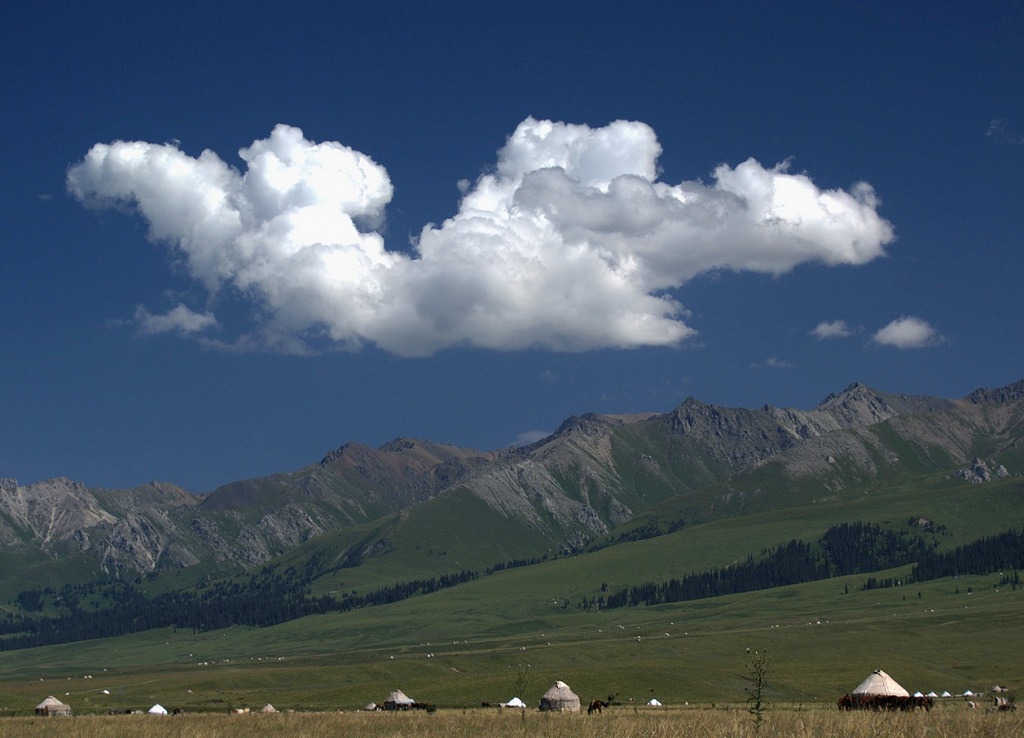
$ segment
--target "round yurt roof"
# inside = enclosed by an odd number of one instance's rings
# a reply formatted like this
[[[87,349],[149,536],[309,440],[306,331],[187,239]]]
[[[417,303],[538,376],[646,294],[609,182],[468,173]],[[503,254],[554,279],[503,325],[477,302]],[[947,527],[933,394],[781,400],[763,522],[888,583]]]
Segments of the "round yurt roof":
[[[501,703],[503,707],[510,707],[517,708],[526,707],[526,705],[519,697],[515,697],[505,703]]]
[[[655,698],[653,698],[646,704],[649,706],[662,706],[662,703]]]
[[[168,715],[166,708],[165,708],[158,703],[152,706],[148,711],[149,714],[162,715]]]
[[[880,669],[873,672],[852,692],[856,695],[867,695],[888,696],[909,697],[910,693],[900,685],[890,676]]]
[[[540,709],[552,711],[580,711],[580,699],[570,688],[565,682],[560,681],[556,681],[552,687],[542,696],[540,703]]]
[[[51,695],[49,696],[36,706],[37,710],[46,708],[51,707],[61,706],[64,704],[58,699]]]
[[[385,704],[389,703],[400,704],[412,704],[415,702],[400,690],[393,690],[385,701]]]

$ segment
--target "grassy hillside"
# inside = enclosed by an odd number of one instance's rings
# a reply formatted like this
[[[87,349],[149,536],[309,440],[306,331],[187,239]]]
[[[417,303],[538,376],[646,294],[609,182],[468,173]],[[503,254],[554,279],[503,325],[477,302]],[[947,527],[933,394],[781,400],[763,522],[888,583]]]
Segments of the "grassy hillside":
[[[518,665],[530,664],[524,698],[532,705],[555,679],[567,681],[585,700],[613,693],[640,702],[655,696],[665,704],[743,702],[749,677],[746,649],[769,649],[773,659],[769,682],[772,699],[808,704],[828,703],[857,685],[872,669],[883,668],[912,691],[986,689],[994,684],[1024,687],[1024,590],[998,586],[999,575],[950,578],[889,589],[862,591],[865,576],[851,576],[750,593],[656,606],[584,612],[576,605],[603,591],[729,564],[790,539],[816,540],[831,524],[857,520],[902,526],[911,518],[928,518],[944,530],[933,537],[944,550],[1010,527],[1024,527],[1023,483],[1015,478],[976,486],[938,476],[912,478],[894,487],[865,487],[838,500],[830,495],[804,505],[684,526],[674,533],[499,572],[453,588],[387,605],[309,617],[263,629],[236,627],[202,633],[172,629],[5,653],[0,665],[0,708],[25,710],[50,693],[66,693],[79,711],[145,707],[153,703],[209,710],[271,702],[280,709],[354,709],[399,687],[415,698],[445,706],[469,706],[511,698]],[[346,532],[369,541],[387,540],[391,550],[354,568],[337,569],[314,583],[314,592],[371,588],[420,574],[493,564],[498,551],[512,559],[541,545],[513,527],[503,531],[484,506],[464,519],[489,526],[490,536],[439,534],[444,517],[477,501],[452,495],[372,528]],[[349,549],[352,540],[317,541],[322,557]],[[669,516],[680,499],[652,508],[651,515]],[[878,576],[904,575],[906,568]]]

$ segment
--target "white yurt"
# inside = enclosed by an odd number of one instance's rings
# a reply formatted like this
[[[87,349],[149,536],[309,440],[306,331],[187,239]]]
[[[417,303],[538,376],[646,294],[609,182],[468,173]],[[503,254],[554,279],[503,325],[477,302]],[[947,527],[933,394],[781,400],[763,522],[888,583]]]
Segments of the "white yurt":
[[[573,692],[565,682],[559,680],[543,695],[540,701],[539,709],[543,711],[566,712],[581,712],[581,705],[579,697]]]
[[[874,671],[853,691],[852,695],[890,696],[909,697],[910,693],[884,671],[879,669]]]
[[[158,703],[152,706],[147,712],[151,715],[167,715],[168,711]]]
[[[42,716],[71,716],[71,706],[63,702],[51,695],[45,699],[35,707],[35,714]]]
[[[384,710],[404,710],[409,709],[414,705],[414,700],[406,695],[400,690],[393,690],[383,703]]]

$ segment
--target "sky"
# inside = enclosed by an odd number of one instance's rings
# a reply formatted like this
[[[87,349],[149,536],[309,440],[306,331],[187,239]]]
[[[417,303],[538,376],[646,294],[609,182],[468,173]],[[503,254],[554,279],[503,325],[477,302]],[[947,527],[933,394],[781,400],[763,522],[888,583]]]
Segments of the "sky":
[[[58,8],[25,4],[7,11],[0,32],[0,90],[7,144],[0,170],[0,475],[26,484],[62,475],[95,487],[126,488],[159,479],[202,494],[231,481],[303,468],[349,440],[375,446],[406,436],[490,451],[536,439],[577,413],[667,412],[689,397],[726,406],[810,408],[856,380],[882,391],[954,397],[1024,379],[1021,254],[1024,211],[1024,3],[716,3],[384,2],[67,3]]]

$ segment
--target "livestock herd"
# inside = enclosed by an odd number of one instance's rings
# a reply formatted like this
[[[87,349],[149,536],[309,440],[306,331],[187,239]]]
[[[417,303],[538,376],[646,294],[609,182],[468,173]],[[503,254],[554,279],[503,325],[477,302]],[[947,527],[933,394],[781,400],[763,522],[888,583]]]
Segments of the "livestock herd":
[[[858,709],[880,711],[903,711],[907,712],[919,709],[930,711],[935,704],[934,698],[925,696],[862,695],[846,694],[837,701],[838,708],[842,711],[848,711]],[[1017,710],[1017,705],[1012,700],[1005,697],[996,696],[992,705],[988,709],[993,711],[1004,712]],[[968,708],[977,708],[976,702],[967,701]]]
[[[881,711],[912,711],[919,709],[930,711],[934,705],[934,699],[926,696],[865,695],[854,695],[846,694],[837,701],[838,708],[845,711],[859,709]]]

